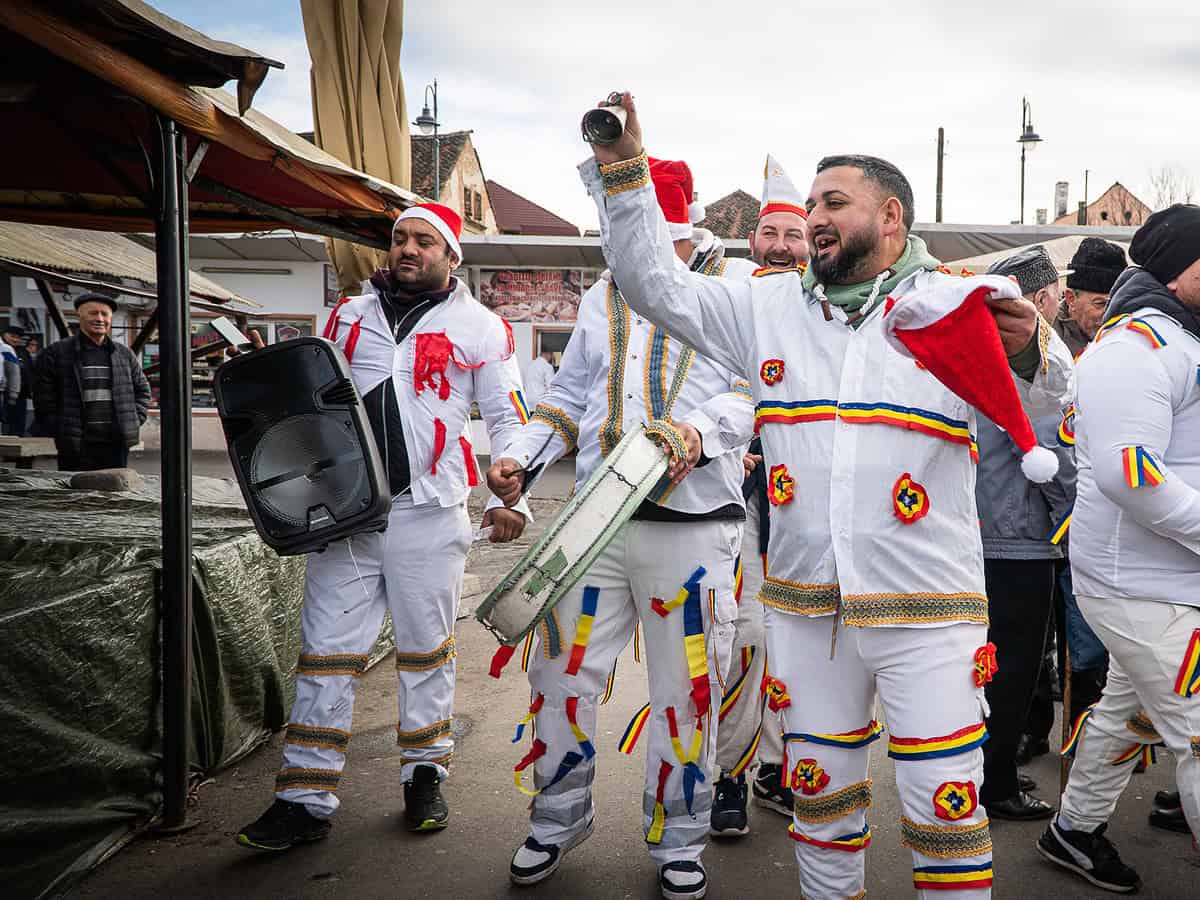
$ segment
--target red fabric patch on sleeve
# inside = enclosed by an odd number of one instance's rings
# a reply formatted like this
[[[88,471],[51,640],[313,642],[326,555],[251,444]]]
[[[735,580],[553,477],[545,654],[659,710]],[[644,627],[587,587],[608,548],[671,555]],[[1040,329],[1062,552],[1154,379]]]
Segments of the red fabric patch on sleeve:
[[[464,437],[460,435],[459,442],[463,455],[467,478],[467,482],[470,487],[474,487],[478,485],[480,481],[472,446],[468,440]]]
[[[433,457],[431,469],[431,474],[437,475],[437,464],[445,448],[447,432],[446,426],[442,420],[435,418],[434,423]]]

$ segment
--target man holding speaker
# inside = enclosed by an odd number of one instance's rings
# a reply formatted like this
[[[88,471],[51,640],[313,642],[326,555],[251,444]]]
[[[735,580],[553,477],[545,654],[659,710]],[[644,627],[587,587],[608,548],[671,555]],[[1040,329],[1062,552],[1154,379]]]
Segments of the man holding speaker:
[[[752,434],[753,414],[747,382],[712,362],[629,309],[614,281],[606,272],[583,298],[577,323],[551,387],[531,417],[520,452],[496,460],[488,474],[490,488],[508,503],[519,497],[527,476],[578,446],[576,482],[582,486],[626,433],[651,423],[667,423],[686,444],[689,456],[669,469],[674,480],[660,484],[538,628],[540,651],[528,654],[536,742],[515,768],[532,771],[530,831],[511,859],[510,880],[530,886],[551,877],[568,851],[592,833],[597,707],[609,692],[617,658],[640,626],[644,634],[650,702],[632,721],[620,748],[628,754],[643,730],[648,744],[642,825],[664,898],[701,898],[708,887],[700,857],[706,843],[712,804],[711,767],[722,686],[733,681],[729,657],[736,615],[735,576],[744,518],[742,450]],[[657,201],[666,217],[676,258],[701,276],[753,271],[750,261],[727,259],[717,237],[692,225],[704,215],[694,202],[691,171],[682,161],[653,160],[651,169]]]
[[[416,832],[445,828],[449,810],[440,790],[453,750],[451,728],[456,656],[453,628],[472,533],[466,498],[480,479],[469,437],[470,404],[478,403],[495,454],[510,453],[527,418],[511,332],[504,321],[472,298],[466,284],[450,275],[462,260],[460,216],[444,205],[429,203],[407,209],[396,220],[387,268],[372,276],[370,293],[343,300],[332,312],[324,335],[344,350],[384,462],[393,497],[387,531],[354,536],[308,558],[295,705],[290,714],[274,805],[237,835],[239,845],[276,852],[327,836],[339,803],[336,792],[351,734],[355,678],[363,673],[386,612],[390,611],[395,631],[399,710],[397,729],[407,828]],[[528,507],[511,510],[492,497],[483,521],[495,543],[512,540],[523,532]]]
[[[772,506],[767,576],[761,591],[770,670],[767,688],[783,713],[785,766],[794,795],[793,825],[801,893],[814,900],[865,896],[863,853],[872,838],[865,811],[872,804],[868,748],[884,731],[874,714],[878,698],[885,711],[902,808],[901,842],[912,851],[913,885],[920,898],[951,889],[964,898],[990,897],[993,878],[988,818],[978,799],[985,739],[983,686],[994,672],[994,648],[987,645],[987,601],[974,484],[973,435],[976,407],[1007,429],[1022,448],[1025,476],[1043,482],[1053,475],[1058,460],[1038,446],[1027,416],[1054,413],[1071,400],[1073,364],[1065,346],[1011,281],[998,277],[953,277],[913,234],[912,186],[894,165],[872,156],[848,155],[822,159],[805,203],[812,259],[806,272],[770,270],[752,278],[700,279],[676,263],[649,185],[649,168],[631,95],[624,94],[625,130],[614,143],[596,146],[579,171],[599,210],[604,255],[630,306],[723,366],[750,375]]]

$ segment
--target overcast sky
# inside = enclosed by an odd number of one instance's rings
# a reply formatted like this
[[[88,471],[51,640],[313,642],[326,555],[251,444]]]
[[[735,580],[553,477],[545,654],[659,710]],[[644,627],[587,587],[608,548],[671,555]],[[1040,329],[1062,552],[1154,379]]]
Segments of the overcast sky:
[[[637,97],[651,154],[689,161],[703,203],[741,187],[758,197],[765,153],[774,154],[804,192],[820,156],[848,152],[880,155],[899,165],[913,183],[918,221],[934,219],[937,127],[946,128],[944,219],[948,222],[1004,224],[1017,219],[1022,96],[1031,102],[1034,128],[1045,141],[1027,158],[1026,222],[1033,223],[1036,207],[1052,208],[1055,181],[1069,181],[1071,210],[1082,197],[1084,170],[1089,169],[1089,200],[1118,180],[1151,204],[1150,173],[1166,165],[1200,177],[1200,5],[1186,0],[1009,2],[801,3],[726,2],[722,4],[613,0],[597,3],[476,0],[408,0],[401,63],[410,120],[421,110],[423,86],[437,77],[442,130],[471,129],[486,175],[585,228],[595,227],[595,214],[573,168],[588,152],[577,131],[581,112],[611,89],[629,88]],[[272,70],[254,106],[297,131],[311,129],[308,58],[298,0],[150,0],[157,8],[211,35],[235,42],[287,63],[284,71]]]

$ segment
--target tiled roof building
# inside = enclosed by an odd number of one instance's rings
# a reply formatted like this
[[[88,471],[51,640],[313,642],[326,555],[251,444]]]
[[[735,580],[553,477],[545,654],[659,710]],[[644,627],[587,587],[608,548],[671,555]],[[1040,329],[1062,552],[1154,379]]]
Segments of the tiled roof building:
[[[754,229],[757,223],[760,203],[757,198],[739,189],[713,202],[706,205],[706,216],[698,225],[709,230],[719,237],[733,239],[746,239]]]

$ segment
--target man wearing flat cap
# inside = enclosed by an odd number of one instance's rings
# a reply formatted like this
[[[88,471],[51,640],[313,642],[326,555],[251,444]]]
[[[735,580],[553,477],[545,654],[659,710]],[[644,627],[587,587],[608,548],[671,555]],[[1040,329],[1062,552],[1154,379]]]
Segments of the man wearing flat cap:
[[[1096,237],[1088,237],[1083,239],[1069,263],[1062,308],[1053,323],[1056,330],[1073,354],[1076,358],[1092,339],[1102,323],[1113,285],[1127,265],[1125,251],[1121,246]]]
[[[984,747],[984,779],[979,796],[992,818],[1026,820],[1050,817],[1052,807],[1028,793],[1034,785],[1018,776],[1017,749],[1040,670],[1053,600],[1055,561],[1063,556],[1062,549],[1048,540],[1055,523],[1068,512],[1074,477],[1069,451],[1054,443],[1059,417],[1053,416],[1032,420],[1040,444],[1059,454],[1059,473],[1043,485],[1027,481],[1020,468],[1021,452],[1006,432],[981,416],[978,425],[979,465],[975,490],[980,517],[989,611],[989,641],[995,645],[998,671],[984,689],[991,714],[988,719],[989,741]],[[1043,246],[1037,245],[996,262],[987,271],[1015,279],[1023,295],[1047,322],[1054,322],[1061,300],[1060,274]]]
[[[112,316],[118,306],[113,298],[99,293],[84,293],[74,300],[80,326],[77,334],[49,345],[39,356],[34,389],[35,412],[44,432],[56,440],[59,470],[78,471],[126,467],[129,448],[137,443],[140,429],[147,417],[152,392],[137,357],[127,345],[111,340]]]
[[[24,346],[24,330],[19,326],[9,323],[0,336],[0,386],[3,390],[3,408],[0,413],[4,434],[19,436],[24,434],[26,400],[30,395],[29,385],[31,368],[29,355]]]
[[[1072,572],[1079,609],[1110,652],[1109,674],[1101,699],[1077,730],[1074,764],[1059,812],[1037,844],[1042,856],[1108,890],[1131,893],[1139,884],[1137,873],[1124,864],[1103,832],[1144,748],[1163,742],[1175,760],[1181,806],[1193,835],[1200,833],[1200,595],[1196,591],[1200,568],[1200,206],[1178,204],[1152,215],[1133,237],[1129,255],[1136,265],[1117,278],[1104,325],[1080,358],[1074,429],[1079,478],[1072,524]]]

